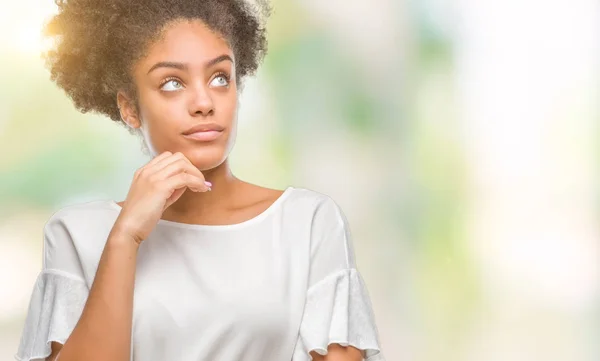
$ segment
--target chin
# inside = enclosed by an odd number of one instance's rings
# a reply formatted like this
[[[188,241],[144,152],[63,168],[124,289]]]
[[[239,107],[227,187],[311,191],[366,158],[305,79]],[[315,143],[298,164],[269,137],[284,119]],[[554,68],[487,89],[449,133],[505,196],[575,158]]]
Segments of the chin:
[[[203,170],[207,170],[215,168],[222,164],[226,158],[225,149],[220,145],[215,144],[214,146],[211,146],[207,145],[200,147],[195,147],[186,149],[185,151],[181,151],[198,169]]]

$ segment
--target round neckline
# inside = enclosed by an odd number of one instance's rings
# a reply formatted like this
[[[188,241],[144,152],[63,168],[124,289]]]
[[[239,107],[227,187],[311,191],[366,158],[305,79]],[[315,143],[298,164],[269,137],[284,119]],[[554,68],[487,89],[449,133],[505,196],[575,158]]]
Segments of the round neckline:
[[[187,229],[200,230],[227,230],[236,229],[241,227],[248,226],[261,220],[266,217],[277,208],[279,204],[283,202],[295,187],[288,186],[283,192],[269,207],[259,214],[247,220],[235,224],[217,225],[194,224],[178,222],[162,219],[158,219],[157,226],[161,225]],[[111,199],[107,201],[111,207],[121,211],[122,207],[115,201]]]

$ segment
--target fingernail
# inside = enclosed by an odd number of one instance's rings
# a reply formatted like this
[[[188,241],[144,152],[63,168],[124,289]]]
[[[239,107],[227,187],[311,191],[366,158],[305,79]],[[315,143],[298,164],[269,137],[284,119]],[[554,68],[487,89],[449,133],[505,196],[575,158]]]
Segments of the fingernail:
[[[212,187],[212,183],[207,181],[204,182],[208,187]]]

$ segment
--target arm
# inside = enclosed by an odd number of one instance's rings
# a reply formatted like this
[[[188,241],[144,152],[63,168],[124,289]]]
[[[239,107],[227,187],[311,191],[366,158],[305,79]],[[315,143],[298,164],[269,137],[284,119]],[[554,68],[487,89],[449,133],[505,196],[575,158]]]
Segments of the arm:
[[[310,353],[312,357],[313,361],[363,361],[363,352],[360,350],[350,345],[346,347],[333,343],[328,346],[328,351],[327,355],[323,356],[312,350]]]
[[[46,359],[46,361],[58,361],[58,357],[60,356],[60,352],[62,348],[62,344],[61,344],[58,342],[52,341],[51,343],[51,347],[52,353]]]
[[[361,361],[365,359],[371,361],[385,361],[380,349],[377,329],[367,288],[357,268],[350,230],[348,222],[340,207],[329,196],[316,205],[311,225],[310,246],[310,265],[305,305],[292,361]]]
[[[92,361],[101,360],[128,361],[130,357],[134,282],[135,276],[135,269],[138,246],[137,242],[121,233],[118,228],[113,228],[109,236],[101,257],[92,287],[81,316],[72,333],[62,347],[58,343],[52,342],[52,353],[46,360],[53,361],[72,361],[87,360]]]

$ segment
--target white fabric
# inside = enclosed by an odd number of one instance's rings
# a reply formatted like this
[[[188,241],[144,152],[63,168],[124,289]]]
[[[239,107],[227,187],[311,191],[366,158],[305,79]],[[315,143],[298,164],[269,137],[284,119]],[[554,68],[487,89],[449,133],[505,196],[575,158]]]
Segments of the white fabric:
[[[359,273],[354,267],[350,269],[343,269],[326,277],[308,290],[303,320],[300,329],[300,335],[292,361],[307,361],[313,359],[309,356],[309,351],[313,350],[321,355],[327,355],[327,346],[334,342],[344,346],[351,345],[365,351],[366,361],[375,361],[384,360],[382,355],[379,351],[378,338],[374,326],[374,316],[365,285]]]
[[[161,219],[138,250],[134,296],[131,361],[201,361],[312,361],[310,350],[325,355],[329,344],[351,345],[363,350],[367,361],[385,361],[381,352],[373,312],[366,287],[356,267],[348,223],[339,206],[328,196],[305,188],[288,187],[280,198],[261,214],[247,221],[231,225],[203,225],[178,223]],[[100,200],[65,207],[53,214],[44,227],[44,257],[42,270],[34,286],[16,360],[42,360],[50,354],[50,341],[64,343],[76,325],[87,299],[106,240],[121,209],[113,200]]]
[[[88,295],[88,289],[83,280],[59,271],[49,270],[43,270],[38,276],[34,288],[24,329],[28,331],[28,337],[22,338],[17,359],[32,360],[44,360],[49,354],[51,340],[64,344],[70,333],[75,326],[81,314]]]

